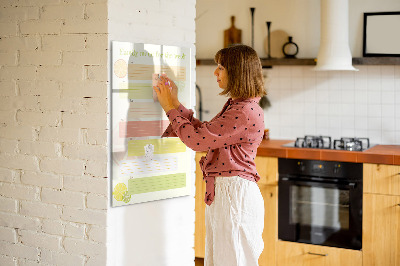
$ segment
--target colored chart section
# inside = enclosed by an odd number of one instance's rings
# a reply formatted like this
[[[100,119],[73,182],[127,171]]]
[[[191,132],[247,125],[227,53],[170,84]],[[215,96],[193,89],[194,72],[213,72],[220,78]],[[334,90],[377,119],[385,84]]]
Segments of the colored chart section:
[[[116,61],[113,66],[114,74],[119,78],[124,78],[127,74],[127,69],[128,65],[125,60],[121,59],[120,59]]]
[[[129,80],[152,80],[152,74],[155,73],[164,73],[173,80],[175,81],[176,80],[180,81],[182,80],[186,80],[186,69],[185,67],[175,66],[165,66],[155,65],[133,64],[129,64],[128,67],[128,76]]]
[[[162,116],[164,112],[161,107],[159,103],[147,102],[135,102],[130,105],[128,113],[128,119],[131,120],[139,120],[144,118],[147,119],[158,119]]]
[[[120,93],[120,98],[127,99],[125,98],[134,99],[153,99],[153,88],[151,83],[121,83],[119,87],[120,90],[124,90],[123,93]]]
[[[130,195],[159,191],[180,188],[186,187],[186,173],[176,173],[178,174],[164,175],[147,177],[143,178],[139,178],[129,179],[128,184],[128,191]]]
[[[178,153],[186,151],[186,147],[179,138],[165,138],[161,139],[136,140],[128,141],[128,156],[145,156],[145,146],[150,145],[154,145],[154,154],[159,154]]]
[[[146,173],[160,174],[173,171],[178,169],[178,161],[177,157],[171,156],[167,158],[153,158],[152,160],[148,160],[143,157],[135,157],[135,159],[122,161],[120,167],[120,174],[125,176],[126,175],[131,176],[142,175]]]
[[[119,122],[119,134],[120,138],[140,137],[157,136],[161,136],[170,123],[169,120],[158,120],[154,121],[137,121]]]

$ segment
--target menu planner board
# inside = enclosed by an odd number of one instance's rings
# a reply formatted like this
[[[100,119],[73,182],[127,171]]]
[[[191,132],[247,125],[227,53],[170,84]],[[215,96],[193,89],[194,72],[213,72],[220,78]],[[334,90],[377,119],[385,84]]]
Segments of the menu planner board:
[[[162,133],[169,126],[169,121],[159,103],[156,95],[153,90],[153,74],[165,74],[174,81],[178,88],[178,96],[181,103],[190,108],[191,88],[191,49],[182,47],[161,45],[112,41],[111,123],[112,127],[111,133],[112,181],[112,206],[120,206],[188,195],[190,194],[191,158],[191,151],[177,137],[161,138]]]

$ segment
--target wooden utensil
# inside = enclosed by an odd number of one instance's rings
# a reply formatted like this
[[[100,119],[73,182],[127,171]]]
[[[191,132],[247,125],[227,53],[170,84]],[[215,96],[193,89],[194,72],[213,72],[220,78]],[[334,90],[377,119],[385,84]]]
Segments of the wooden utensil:
[[[231,16],[231,27],[228,29],[224,31],[224,46],[225,48],[228,47],[233,44],[241,43],[242,30],[238,29],[234,26],[235,18],[235,16]]]

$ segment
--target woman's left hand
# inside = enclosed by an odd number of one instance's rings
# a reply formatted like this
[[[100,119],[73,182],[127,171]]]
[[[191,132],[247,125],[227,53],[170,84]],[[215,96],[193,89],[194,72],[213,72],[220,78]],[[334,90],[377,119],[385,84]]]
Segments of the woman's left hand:
[[[157,86],[153,86],[153,89],[156,93],[161,106],[164,110],[166,114],[170,109],[175,109],[173,103],[171,95],[171,89],[169,84],[167,80],[166,79],[161,77],[161,78],[158,82]]]

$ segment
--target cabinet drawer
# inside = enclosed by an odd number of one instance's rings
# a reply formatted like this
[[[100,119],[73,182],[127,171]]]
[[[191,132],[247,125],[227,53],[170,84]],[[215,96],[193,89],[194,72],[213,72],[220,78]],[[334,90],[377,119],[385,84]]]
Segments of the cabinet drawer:
[[[373,193],[391,195],[400,195],[400,166],[394,165],[372,164],[363,164],[363,187],[364,193]]]
[[[323,266],[362,266],[362,251],[337,248],[314,245],[282,241],[278,241],[277,264],[279,266]]]

